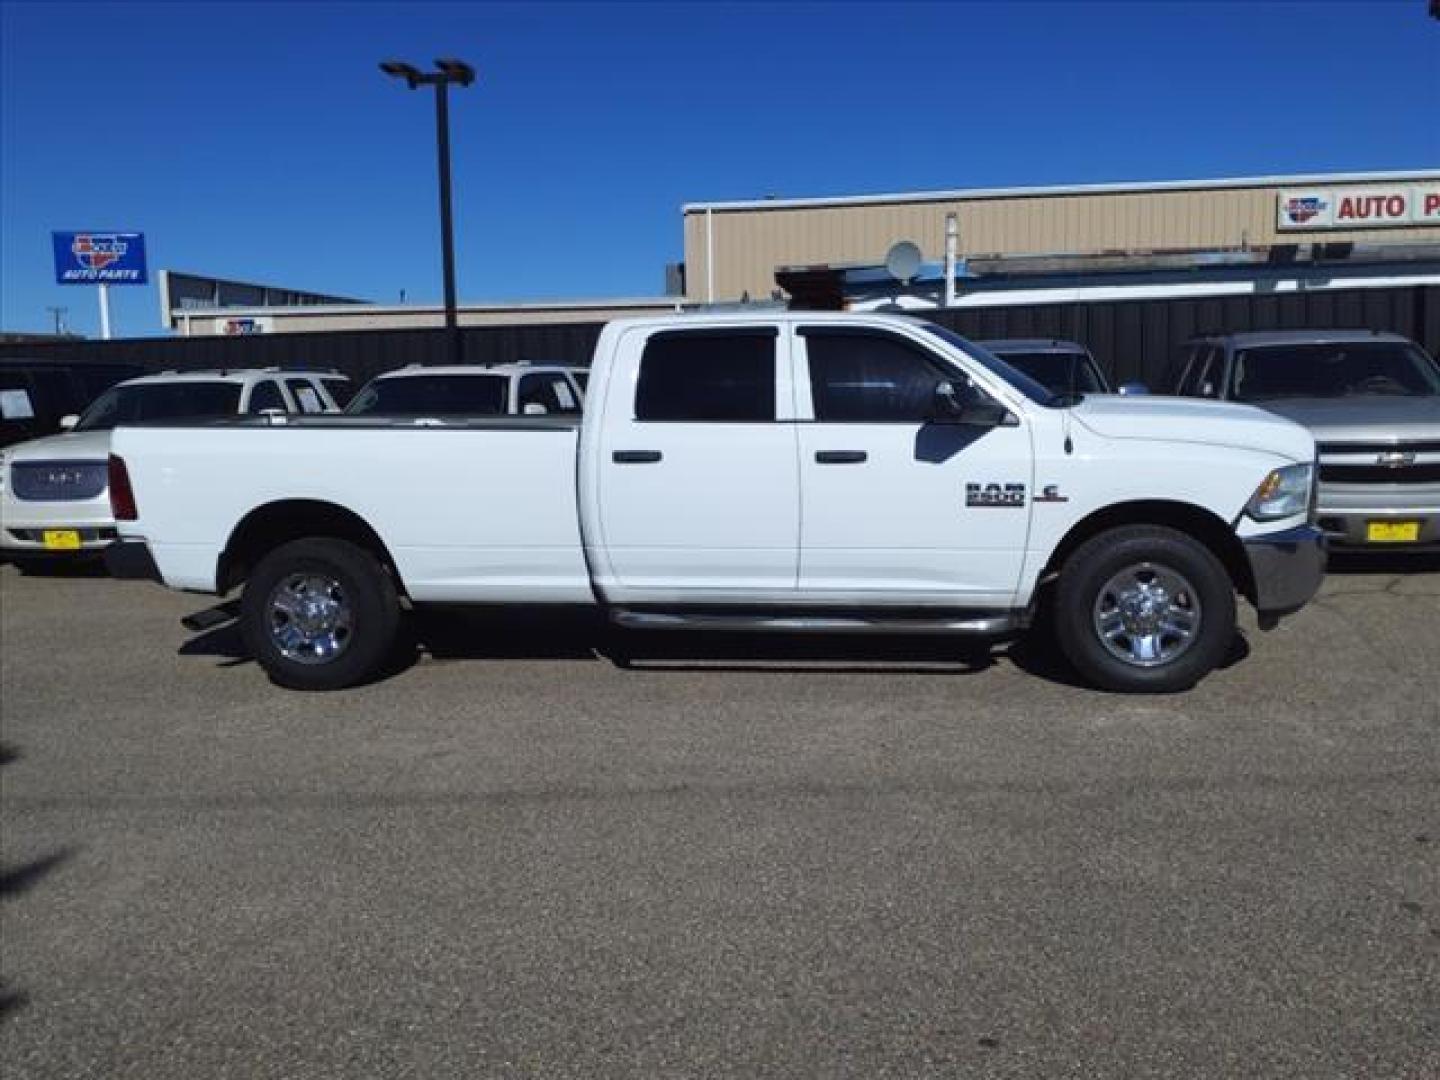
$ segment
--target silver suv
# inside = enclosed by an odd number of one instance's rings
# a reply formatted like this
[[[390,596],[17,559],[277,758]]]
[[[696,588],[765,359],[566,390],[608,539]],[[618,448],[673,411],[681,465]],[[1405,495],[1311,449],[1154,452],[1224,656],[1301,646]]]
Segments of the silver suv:
[[[1174,394],[1250,403],[1299,422],[1311,430],[1318,444],[1320,472],[1317,518],[1336,549],[1440,550],[1440,367],[1421,347],[1399,335],[1385,332],[1312,330],[1239,333],[1198,338],[1188,342],[1169,389]]]
[[[428,366],[415,364],[379,375],[359,391],[344,410],[347,415],[414,418],[421,421],[443,422],[447,418],[511,415],[537,416],[542,415],[575,416],[582,412],[584,394],[582,382],[573,369],[558,365],[535,365],[524,362],[488,366],[470,365]]]

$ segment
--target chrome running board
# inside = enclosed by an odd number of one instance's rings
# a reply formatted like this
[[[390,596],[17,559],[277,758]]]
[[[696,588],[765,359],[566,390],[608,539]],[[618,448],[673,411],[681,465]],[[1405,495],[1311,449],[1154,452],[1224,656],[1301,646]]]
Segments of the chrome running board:
[[[658,612],[612,609],[609,614],[611,621],[623,628],[641,630],[721,630],[799,633],[948,634],[990,636],[1003,636],[1017,630],[1019,623],[1013,614],[999,614],[971,617],[914,617],[798,615],[751,613],[739,614]]]

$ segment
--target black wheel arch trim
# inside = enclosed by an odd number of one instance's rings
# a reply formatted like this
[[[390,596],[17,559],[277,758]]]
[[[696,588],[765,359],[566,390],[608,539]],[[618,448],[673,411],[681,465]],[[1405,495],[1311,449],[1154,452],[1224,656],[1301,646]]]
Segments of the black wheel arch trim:
[[[1150,525],[1174,528],[1191,536],[1211,550],[1224,566],[1238,593],[1254,604],[1257,596],[1254,570],[1241,539],[1224,519],[1206,508],[1179,500],[1149,499],[1112,504],[1094,511],[1072,526],[1054,550],[1040,576],[1042,585],[1055,577],[1071,553],[1092,537],[1109,529],[1133,525]]]
[[[224,595],[244,582],[259,561],[279,546],[299,539],[333,539],[346,540],[372,553],[393,577],[397,593],[406,594],[402,575],[385,542],[364,517],[347,507],[327,500],[311,499],[284,499],[266,503],[252,509],[233,528],[217,560],[216,573],[217,593]]]

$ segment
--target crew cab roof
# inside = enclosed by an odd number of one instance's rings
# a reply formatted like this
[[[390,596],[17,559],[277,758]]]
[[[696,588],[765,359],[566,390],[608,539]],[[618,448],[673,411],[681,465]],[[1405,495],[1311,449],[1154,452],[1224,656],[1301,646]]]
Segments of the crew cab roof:
[[[717,327],[749,327],[799,323],[810,325],[826,323],[905,326],[913,329],[939,325],[931,320],[894,312],[854,311],[787,310],[775,308],[750,311],[697,311],[629,317],[611,320],[605,324],[606,330],[625,330],[637,328],[657,328],[669,331],[684,331],[692,325],[697,329]]]

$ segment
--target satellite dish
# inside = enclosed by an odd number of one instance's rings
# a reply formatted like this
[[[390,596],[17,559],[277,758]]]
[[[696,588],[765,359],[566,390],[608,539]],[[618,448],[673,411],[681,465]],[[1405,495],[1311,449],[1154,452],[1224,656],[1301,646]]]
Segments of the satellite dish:
[[[887,254],[885,263],[887,271],[898,281],[907,282],[914,278],[919,271],[923,260],[921,249],[915,243],[908,241],[899,241],[892,246]]]

